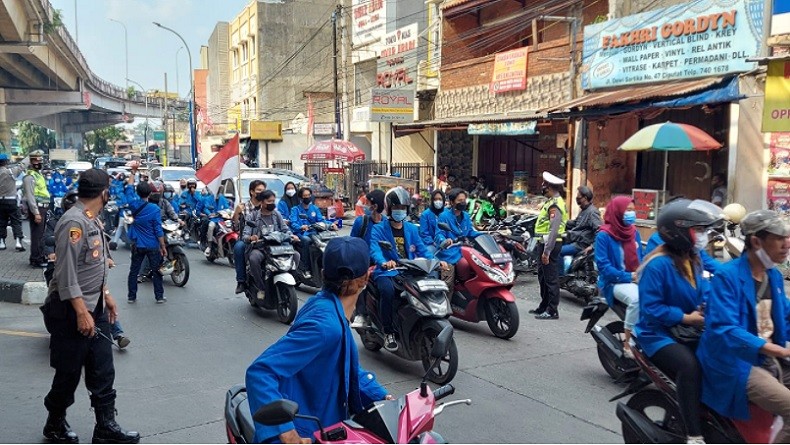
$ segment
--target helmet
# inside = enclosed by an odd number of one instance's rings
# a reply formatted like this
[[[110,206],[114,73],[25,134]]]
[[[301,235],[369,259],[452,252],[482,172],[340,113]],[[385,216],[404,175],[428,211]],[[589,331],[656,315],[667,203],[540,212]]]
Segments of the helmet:
[[[149,201],[155,203],[159,203],[161,199],[164,188],[162,183],[158,181],[149,182],[151,190],[149,197]]]
[[[72,189],[66,193],[63,197],[61,201],[61,206],[64,212],[69,210],[77,202],[78,196],[78,192]]]
[[[374,189],[367,194],[366,197],[368,201],[376,206],[376,212],[383,213],[385,209],[385,191],[378,189]]]
[[[746,214],[746,209],[741,205],[737,203],[733,203],[726,206],[722,211],[726,219],[735,224],[739,224]]]
[[[173,274],[174,270],[174,263],[173,259],[168,261],[164,261],[161,266],[159,270],[159,273],[164,276]]]
[[[197,180],[193,178],[189,178],[187,181],[187,187],[188,187],[192,186],[197,187]]]
[[[166,183],[165,185],[164,183],[163,195],[170,193],[170,197],[171,197],[175,195],[175,190],[172,186],[172,185]]]
[[[389,210],[394,206],[411,206],[411,199],[409,193],[402,187],[398,186],[389,190],[385,196],[385,200],[386,206]]]
[[[692,227],[711,227],[720,224],[723,219],[722,209],[712,203],[702,200],[677,199],[660,208],[657,220],[657,228],[661,238],[672,249],[682,252],[688,251],[695,245],[690,232]]]

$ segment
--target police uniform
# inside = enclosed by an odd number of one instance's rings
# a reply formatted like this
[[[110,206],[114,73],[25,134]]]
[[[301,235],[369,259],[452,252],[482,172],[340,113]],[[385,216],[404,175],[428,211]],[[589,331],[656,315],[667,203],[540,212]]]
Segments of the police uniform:
[[[29,214],[31,244],[29,260],[31,265],[37,267],[46,265],[42,240],[46,224],[47,212],[50,202],[50,193],[49,193],[46,180],[37,168],[30,168],[23,180],[24,199],[28,206]],[[31,154],[30,161],[31,165],[42,165],[41,155],[37,154]],[[41,215],[41,220],[40,224],[35,222],[35,215]]]
[[[65,420],[66,409],[74,403],[74,395],[80,380],[82,368],[85,367],[85,381],[96,416],[97,424],[94,430],[94,441],[99,440],[105,443],[136,443],[139,439],[139,433],[122,431],[115,421],[115,392],[113,388],[115,373],[110,340],[101,335],[85,336],[78,331],[77,315],[71,303],[72,299],[81,298],[93,318],[98,332],[106,336],[110,335],[111,330],[104,297],[108,269],[107,262],[108,253],[99,219],[79,200],[74,206],[63,214],[55,228],[55,252],[57,260],[45,303],[42,307],[45,325],[50,334],[50,365],[56,370],[52,386],[43,403],[50,413],[44,431],[45,437],[55,442],[76,443],[78,439],[75,433],[71,432]],[[93,183],[80,185],[96,189],[102,186]]]
[[[540,288],[541,302],[537,309],[529,312],[536,314],[537,319],[554,319],[558,318],[559,290],[559,273],[560,251],[562,247],[562,236],[565,232],[568,219],[567,207],[563,198],[559,195],[548,198],[548,200],[541,208],[535,227],[535,235],[539,241],[537,255],[548,254],[548,264],[543,264],[542,258],[538,261],[538,277]],[[565,181],[547,172],[543,172],[543,182],[555,185],[562,185]],[[555,208],[554,216],[552,218],[552,212]]]

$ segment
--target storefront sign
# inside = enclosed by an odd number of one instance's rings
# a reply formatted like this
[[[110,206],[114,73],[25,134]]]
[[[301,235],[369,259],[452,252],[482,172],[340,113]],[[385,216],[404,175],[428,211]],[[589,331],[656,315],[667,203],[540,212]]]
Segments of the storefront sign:
[[[776,211],[785,216],[790,216],[790,179],[772,179],[768,181],[767,194],[767,199],[768,209]]]
[[[745,59],[758,55],[763,38],[763,0],[698,0],[584,27],[582,83],[584,89],[592,89],[644,83],[713,76],[749,71],[756,66]]]
[[[492,78],[490,86],[490,91],[494,93],[502,93],[510,91],[522,91],[526,89],[527,81],[527,70],[528,48],[524,47],[518,49],[496,54]]]
[[[782,132],[775,132],[770,134],[770,141],[769,145],[770,151],[770,160],[767,173],[771,176],[777,176],[790,178],[790,133]]]
[[[371,122],[391,122],[406,123],[413,122],[414,118],[414,106],[415,94],[414,90],[398,89],[389,89],[375,88],[371,90],[372,101],[371,106]]]
[[[354,46],[359,46],[370,43],[378,39],[383,38],[386,32],[386,0],[352,0],[352,42]]]
[[[317,123],[313,125],[313,134],[321,136],[328,135],[336,135],[336,125],[333,123]]]
[[[408,87],[414,84],[418,62],[417,52],[418,44],[418,24],[414,23],[385,35],[379,55],[377,70],[377,87],[382,88],[399,88]]]
[[[282,130],[282,123],[278,122],[256,121],[250,121],[250,138],[255,140],[283,141]]]
[[[646,220],[644,221],[654,220],[658,209],[662,204],[663,193],[659,190],[639,189],[633,189],[632,193],[637,220]]]
[[[790,1],[782,0],[774,0],[773,13],[771,23],[771,30],[770,35],[790,34]]]
[[[162,130],[154,130],[153,133],[153,140],[155,141],[159,141],[164,142],[166,138],[166,132]]]
[[[493,123],[469,124],[467,131],[469,135],[500,135],[504,136],[527,135],[532,135],[536,134],[536,121],[529,121],[525,122],[509,122]]]
[[[764,112],[762,122],[762,132],[773,132],[790,131],[790,61],[775,61],[770,61],[768,65],[764,101]]]

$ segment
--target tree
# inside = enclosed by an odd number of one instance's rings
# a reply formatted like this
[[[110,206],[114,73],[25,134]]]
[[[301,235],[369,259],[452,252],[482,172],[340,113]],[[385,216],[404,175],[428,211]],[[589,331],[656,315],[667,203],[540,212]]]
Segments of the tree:
[[[24,155],[31,151],[39,149],[46,151],[56,147],[56,140],[54,132],[44,127],[28,121],[23,121],[15,125],[20,148],[20,154]]]
[[[105,154],[112,153],[114,148],[112,144],[125,138],[123,132],[120,127],[112,126],[107,127],[95,130],[86,134],[85,138],[88,146],[91,147],[91,151],[95,154]]]

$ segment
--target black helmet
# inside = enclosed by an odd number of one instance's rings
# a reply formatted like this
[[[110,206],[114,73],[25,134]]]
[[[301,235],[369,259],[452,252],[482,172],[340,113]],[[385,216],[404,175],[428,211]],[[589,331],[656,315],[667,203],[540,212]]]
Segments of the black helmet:
[[[376,205],[376,213],[383,213],[385,209],[385,194],[383,190],[375,189],[371,191],[366,195],[367,200],[372,204]]]
[[[671,248],[676,251],[683,252],[691,250],[694,244],[690,233],[691,227],[711,227],[720,224],[723,219],[722,209],[712,203],[702,200],[677,199],[663,206],[659,211],[657,222],[657,229],[663,241]]]
[[[78,194],[77,190],[71,189],[64,195],[61,201],[61,207],[64,212],[69,210],[73,206],[75,205],[78,199]]]
[[[167,183],[165,183],[164,186],[164,193],[170,192],[171,193],[175,193],[175,190],[173,186]]]
[[[402,206],[411,207],[411,198],[408,192],[402,187],[398,186],[389,190],[385,196],[385,202],[388,209],[390,209],[394,206]]]

